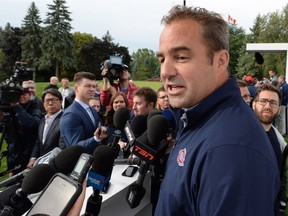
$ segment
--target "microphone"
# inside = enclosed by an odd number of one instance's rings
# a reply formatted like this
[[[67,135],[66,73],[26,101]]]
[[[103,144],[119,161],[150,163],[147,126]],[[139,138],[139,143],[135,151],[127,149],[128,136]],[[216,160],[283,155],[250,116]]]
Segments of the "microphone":
[[[165,139],[169,130],[169,124],[167,118],[162,115],[156,115],[152,117],[151,118],[148,123],[147,131],[143,134],[137,139],[136,139],[132,153],[148,163],[151,164],[156,160],[161,158],[167,147],[167,143],[166,139]]]
[[[58,172],[62,173],[66,175],[70,174],[73,170],[78,160],[82,153],[86,152],[85,151],[84,147],[83,147],[79,145],[73,145],[64,149],[54,158],[49,162],[49,165],[53,167],[56,172]]]
[[[0,183],[0,188],[8,186],[16,183],[22,180],[27,174],[31,169],[26,169],[21,172],[1,182]],[[51,151],[40,157],[35,161],[34,166],[39,165],[37,164],[49,163],[52,159],[58,155],[61,150],[60,148],[56,147]]]
[[[93,158],[94,158],[91,170],[89,171],[87,181],[87,186],[92,186],[93,188],[93,193],[88,199],[86,207],[85,215],[93,216],[99,214],[101,207],[102,200],[102,196],[98,194],[101,192],[99,191],[104,189],[109,182],[110,180],[113,167],[114,160],[114,156],[115,156],[114,152],[110,147],[103,145],[96,147],[96,148],[93,153]]]
[[[39,164],[31,169],[31,171],[27,174],[23,180],[21,187],[16,192],[10,199],[9,206],[11,206],[13,210],[13,215],[15,216],[22,215],[31,208],[32,204],[32,202],[26,197],[30,194],[37,193],[44,189],[52,177],[56,172],[55,171],[50,165],[46,164]]]
[[[128,158],[124,159],[115,159],[114,162],[114,166],[115,164],[124,165],[135,165],[140,166],[142,161],[140,158]]]
[[[125,134],[124,132],[124,128],[127,122],[130,118],[130,111],[126,107],[122,107],[118,109],[117,109],[114,114],[113,117],[113,123],[116,129],[118,129],[118,134],[114,133],[113,136],[113,142],[108,145],[111,146],[115,152],[115,156],[117,157],[120,149],[118,145],[117,144],[122,136],[122,134],[124,134],[126,139],[125,140],[127,139]],[[107,130],[109,131],[108,128]]]
[[[132,147],[136,138],[137,138],[144,133],[147,129],[147,117],[143,115],[139,115],[137,116],[136,116],[130,121],[131,120],[127,121],[127,122],[125,126],[124,131],[126,135],[128,143],[124,149],[126,152],[128,148]]]
[[[147,131],[138,138],[135,143],[134,148],[132,153],[139,157],[142,161],[142,162],[138,171],[139,173],[138,177],[135,183],[131,184],[126,195],[126,200],[130,208],[134,208],[138,206],[143,198],[146,191],[143,185],[147,171],[149,170],[150,165],[157,162],[162,156],[167,146],[166,140],[162,141],[166,136],[169,128],[168,121],[163,115],[156,114],[149,119],[148,124]]]
[[[34,164],[34,166],[38,164],[42,164],[45,163],[47,164],[54,158],[62,151],[59,147],[55,147],[54,149],[42,156],[38,158],[37,159]]]
[[[26,169],[21,172],[17,174],[16,174],[9,178],[0,182],[0,188],[1,188],[15,184],[23,179],[27,174],[30,170],[31,169]]]
[[[147,118],[147,125],[148,123],[153,116],[158,115],[163,115],[168,121],[169,129],[169,133],[173,133],[174,129],[175,131],[176,125],[176,119],[173,113],[170,109],[167,109],[162,111],[156,110],[152,110],[154,111],[149,112],[149,114]]]

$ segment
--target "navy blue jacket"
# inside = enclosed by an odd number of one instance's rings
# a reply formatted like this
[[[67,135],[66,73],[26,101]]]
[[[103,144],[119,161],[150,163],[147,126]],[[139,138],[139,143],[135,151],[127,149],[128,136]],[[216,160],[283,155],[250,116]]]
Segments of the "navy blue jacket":
[[[162,183],[155,214],[163,216],[179,215],[183,216],[188,215],[192,216],[229,215],[249,216],[262,215],[273,215],[273,205],[280,187],[279,171],[275,155],[262,126],[251,109],[242,99],[235,78],[231,78],[226,83],[199,104],[186,111],[187,119],[186,127],[181,123],[176,139],[176,145],[169,155],[164,179]]]
[[[284,83],[280,85],[280,89],[282,97],[281,104],[283,106],[287,106],[288,102],[288,85],[285,81]]]
[[[85,109],[77,102],[75,100],[64,112],[60,120],[60,132],[62,133],[65,143],[66,147],[77,144],[83,146],[88,154],[93,154],[94,149],[99,145],[99,142],[96,142],[94,138],[94,133],[97,127],[99,122],[99,118],[96,110],[92,109],[93,114],[95,119],[95,126],[93,123]]]

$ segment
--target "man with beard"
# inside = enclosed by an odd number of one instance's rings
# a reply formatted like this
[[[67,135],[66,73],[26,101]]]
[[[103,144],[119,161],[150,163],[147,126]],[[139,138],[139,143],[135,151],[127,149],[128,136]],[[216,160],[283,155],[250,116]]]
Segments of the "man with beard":
[[[281,187],[275,202],[275,215],[285,215],[284,213],[286,206],[287,202],[286,193],[286,158],[287,154],[286,143],[284,139],[280,133],[272,124],[277,117],[280,112],[281,98],[281,94],[278,88],[270,84],[263,84],[257,91],[255,95],[255,99],[253,103],[253,108],[257,116],[262,124],[264,129],[267,134],[276,156],[278,163],[280,175],[281,183]]]

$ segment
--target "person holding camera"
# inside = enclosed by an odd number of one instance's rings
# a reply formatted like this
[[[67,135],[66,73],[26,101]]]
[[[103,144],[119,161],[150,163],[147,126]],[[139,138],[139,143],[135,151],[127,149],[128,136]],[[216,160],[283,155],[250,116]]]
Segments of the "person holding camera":
[[[128,66],[123,64],[122,68],[119,72],[119,79],[118,83],[113,83],[113,80],[109,79],[108,75],[109,71],[109,67],[105,66],[105,64],[104,63],[104,67],[101,74],[102,74],[103,78],[103,84],[100,96],[101,105],[102,103],[104,106],[108,106],[111,98],[116,92],[124,92],[127,97],[131,108],[132,106],[133,108],[133,94],[136,89],[138,89],[138,86],[134,85],[133,83],[129,82],[130,74],[128,70]]]
[[[25,169],[29,161],[30,156],[35,142],[37,137],[37,133],[39,124],[42,117],[42,113],[41,108],[38,103],[34,100],[30,100],[31,94],[28,88],[24,88],[22,93],[18,101],[11,103],[10,118],[7,124],[7,130],[4,137],[8,145],[8,150],[7,167],[11,176]]]

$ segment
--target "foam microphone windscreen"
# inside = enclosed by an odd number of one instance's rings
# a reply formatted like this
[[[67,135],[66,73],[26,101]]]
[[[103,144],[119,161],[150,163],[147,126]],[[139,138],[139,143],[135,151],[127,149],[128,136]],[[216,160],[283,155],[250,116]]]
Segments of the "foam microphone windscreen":
[[[158,110],[153,110],[149,112],[147,119],[147,126],[148,124],[148,123],[153,116],[158,115],[162,115],[162,112]]]
[[[97,146],[93,153],[93,158],[94,158],[92,166],[92,171],[100,175],[105,176],[109,175],[112,172],[115,155],[115,154],[112,148],[108,146],[104,145]]]
[[[136,116],[131,120],[130,127],[135,137],[136,138],[137,138],[144,133],[147,129],[147,117],[143,115],[139,115],[137,116]]]
[[[62,173],[66,175],[71,173],[73,170],[78,160],[82,153],[86,152],[85,151],[84,147],[83,147],[79,145],[73,145],[64,149],[53,159],[52,159],[50,164],[54,167],[56,171]]]
[[[264,63],[264,59],[262,55],[258,52],[256,52],[255,55],[255,59],[258,64],[262,65]]]
[[[27,174],[23,180],[21,188],[24,193],[29,194],[37,193],[44,189],[52,177],[56,172],[55,171],[50,165],[46,164],[39,164],[31,169],[29,173],[27,173]]]
[[[111,64],[110,60],[105,60],[104,63],[104,67],[107,69],[111,68],[112,64]]]
[[[117,109],[114,114],[113,117],[113,123],[116,128],[120,129],[124,129],[125,126],[128,120],[130,120],[130,113],[129,109],[125,107],[120,107],[122,108]]]
[[[169,123],[167,119],[162,115],[155,115],[149,120],[148,125],[147,134],[148,140],[151,145],[158,145],[162,139],[166,138],[166,136],[169,130]]]

